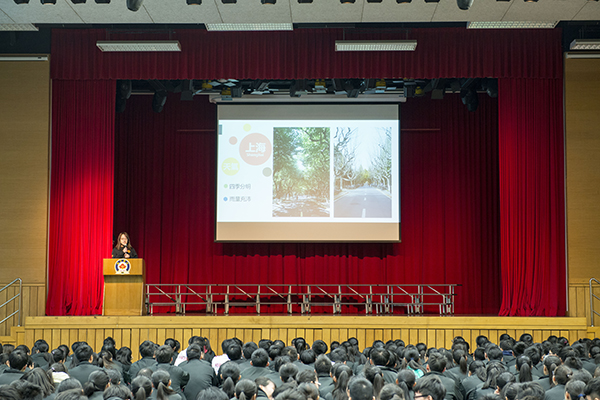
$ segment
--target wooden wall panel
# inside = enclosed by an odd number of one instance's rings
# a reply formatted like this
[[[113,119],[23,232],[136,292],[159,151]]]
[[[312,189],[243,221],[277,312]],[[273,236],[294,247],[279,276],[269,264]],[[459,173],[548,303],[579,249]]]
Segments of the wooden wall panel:
[[[600,140],[597,130],[600,125],[600,98],[596,95],[600,90],[600,59],[567,59],[565,61],[565,71],[564,80],[565,84],[566,174],[568,263],[569,285],[569,315],[582,316],[588,314],[585,309],[589,303],[581,285],[588,282],[591,277],[600,278],[600,265],[597,261],[600,257]]]
[[[568,290],[569,300],[569,309],[568,316],[573,317],[585,317],[588,326],[592,326],[590,304],[589,284],[586,280],[581,282],[570,282]],[[600,312],[600,300],[594,299],[594,309],[596,312]],[[600,297],[600,286],[594,284],[593,289],[594,295]],[[596,316],[594,321],[596,325],[600,325],[600,317]]]
[[[494,317],[322,317],[248,317],[244,316],[226,317],[28,317],[24,327],[14,330],[12,338],[0,337],[2,343],[26,344],[31,347],[36,339],[43,338],[54,347],[60,344],[70,344],[77,340],[85,340],[97,349],[101,347],[103,339],[111,334],[119,346],[132,347],[134,358],[138,357],[138,345],[147,339],[163,343],[165,338],[176,337],[185,348],[191,334],[208,337],[215,352],[221,353],[220,343],[225,339],[236,336],[243,341],[257,341],[261,338],[280,339],[289,344],[294,337],[301,336],[311,342],[320,338],[329,344],[334,340],[343,341],[353,337],[358,338],[361,349],[376,340],[402,339],[407,343],[425,342],[428,346],[449,348],[455,336],[460,335],[474,345],[475,337],[482,334],[495,341],[500,334],[507,332],[513,337],[525,332],[531,333],[539,340],[544,339],[551,334],[562,335],[573,341],[589,335],[585,318],[516,318]]]

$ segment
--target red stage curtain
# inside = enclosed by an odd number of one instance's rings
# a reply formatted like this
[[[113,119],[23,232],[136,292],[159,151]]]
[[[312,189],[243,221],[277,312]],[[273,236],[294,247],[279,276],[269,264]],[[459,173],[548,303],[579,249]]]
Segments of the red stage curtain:
[[[147,262],[147,279],[149,283],[282,283],[294,284],[329,283],[460,283],[464,286],[457,290],[457,313],[492,314],[499,312],[500,297],[497,117],[497,101],[482,95],[478,112],[469,113],[456,94],[443,100],[413,99],[402,105],[401,169],[402,193],[402,244],[325,244],[321,243],[259,244],[214,244],[215,192],[215,106],[206,102],[205,96],[197,96],[193,102],[180,102],[177,96],[170,96],[161,114],[151,112],[151,96],[134,96],[129,100],[125,114],[117,114],[116,135],[115,212],[114,234],[124,230],[130,233],[134,247]]]
[[[499,111],[501,116],[499,124],[501,249],[503,299],[500,315],[537,316],[562,316],[566,313],[565,300],[565,250],[563,100],[563,79],[548,80],[544,79],[500,79],[499,84]]]
[[[46,315],[86,315],[101,314],[103,289],[102,259],[110,256],[113,215],[115,81],[69,81],[53,80],[51,189],[50,194],[49,275]]]
[[[215,79],[222,78],[253,79],[360,78],[516,77],[539,78],[560,78],[562,74],[561,30],[469,30],[464,28],[422,29],[353,30],[333,29],[301,29],[289,32],[213,32],[180,29],[166,34],[119,34],[105,30],[84,30],[54,29],[52,38],[51,76],[55,79]],[[182,52],[152,53],[103,53],[96,46],[96,40],[141,40],[146,39],[180,40]],[[418,44],[415,52],[335,52],[335,40],[417,39]]]

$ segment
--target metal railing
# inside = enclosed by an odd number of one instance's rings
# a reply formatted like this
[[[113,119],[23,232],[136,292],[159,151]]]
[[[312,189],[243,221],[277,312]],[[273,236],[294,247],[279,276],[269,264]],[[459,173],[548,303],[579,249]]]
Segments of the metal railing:
[[[1,293],[18,282],[19,288],[18,293],[16,294],[1,305],[0,306],[0,310],[7,306],[10,302],[17,300],[17,309],[9,315],[0,321],[0,325],[16,314],[18,314],[18,325],[16,326],[21,326],[21,308],[22,299],[21,295],[22,291],[22,279],[18,278],[0,289],[0,293]]]
[[[321,312],[330,308],[333,315],[364,313],[368,315],[389,315],[403,313],[410,315],[422,315],[427,307],[434,310],[436,306],[439,315],[454,315],[454,307],[455,287],[459,284],[435,284],[375,285],[359,284],[353,285],[311,284],[296,284],[292,285],[274,284],[145,284],[145,302],[148,314],[154,315],[156,309],[161,313],[174,312],[184,316],[191,308],[194,313],[203,312],[209,315],[229,315],[232,310],[238,307],[238,313],[250,313],[259,315],[266,307],[270,313],[272,309],[278,308],[282,312],[290,315],[295,314],[310,315],[317,306]]]
[[[594,316],[596,315],[600,316],[600,313],[594,310],[594,298],[600,300],[600,297],[594,294],[593,291],[593,283],[600,285],[599,281],[593,278],[592,277],[589,281],[589,288],[590,302],[591,322],[591,326],[594,327]]]

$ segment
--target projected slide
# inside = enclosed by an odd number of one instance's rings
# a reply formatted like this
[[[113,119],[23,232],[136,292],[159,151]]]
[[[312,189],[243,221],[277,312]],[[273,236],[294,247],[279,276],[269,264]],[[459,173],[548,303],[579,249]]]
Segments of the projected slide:
[[[398,105],[219,105],[216,241],[400,241],[399,134]]]

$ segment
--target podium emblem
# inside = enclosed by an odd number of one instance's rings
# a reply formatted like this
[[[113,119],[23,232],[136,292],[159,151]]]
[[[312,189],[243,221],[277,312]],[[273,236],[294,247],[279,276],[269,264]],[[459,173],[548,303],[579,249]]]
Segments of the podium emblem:
[[[131,263],[126,259],[118,259],[115,263],[115,270],[116,274],[129,274],[131,269]]]

